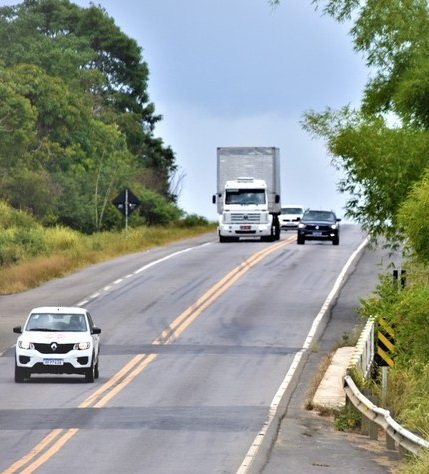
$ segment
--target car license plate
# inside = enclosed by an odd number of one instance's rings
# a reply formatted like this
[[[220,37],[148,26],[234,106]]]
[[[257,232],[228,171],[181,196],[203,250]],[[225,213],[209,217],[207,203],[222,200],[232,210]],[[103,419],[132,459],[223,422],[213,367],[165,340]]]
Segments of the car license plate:
[[[319,231],[315,231],[314,233],[313,231],[313,235],[317,236],[321,236],[322,234],[323,233]]]
[[[62,359],[43,359],[43,364],[46,365],[62,365],[64,364],[64,360]]]
[[[251,226],[249,225],[241,225],[240,228],[240,230],[251,230]]]

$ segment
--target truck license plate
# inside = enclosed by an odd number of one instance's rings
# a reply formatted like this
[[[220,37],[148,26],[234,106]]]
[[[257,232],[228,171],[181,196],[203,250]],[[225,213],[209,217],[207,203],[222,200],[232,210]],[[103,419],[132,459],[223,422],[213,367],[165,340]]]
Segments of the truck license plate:
[[[63,365],[64,363],[63,359],[43,359],[43,364],[46,365]]]
[[[251,230],[251,226],[249,225],[241,225],[240,228],[240,230]]]

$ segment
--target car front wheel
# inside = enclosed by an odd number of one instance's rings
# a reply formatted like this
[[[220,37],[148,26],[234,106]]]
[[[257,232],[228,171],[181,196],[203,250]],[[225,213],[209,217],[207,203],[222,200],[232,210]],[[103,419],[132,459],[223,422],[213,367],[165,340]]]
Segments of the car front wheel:
[[[94,363],[94,359],[93,357],[91,364],[91,365],[89,368],[85,369],[85,381],[88,383],[92,383],[95,381],[96,367]]]
[[[15,365],[15,381],[16,383],[20,383],[24,382],[25,379],[30,377],[30,375],[27,369],[20,367],[16,364]]]
[[[304,245],[305,243],[305,238],[300,236],[298,236],[297,239],[297,244],[300,245]]]
[[[98,379],[99,377],[99,359],[98,357],[97,362],[95,366],[94,375],[95,379]]]
[[[333,238],[332,243],[334,245],[339,245],[339,236],[337,236]]]

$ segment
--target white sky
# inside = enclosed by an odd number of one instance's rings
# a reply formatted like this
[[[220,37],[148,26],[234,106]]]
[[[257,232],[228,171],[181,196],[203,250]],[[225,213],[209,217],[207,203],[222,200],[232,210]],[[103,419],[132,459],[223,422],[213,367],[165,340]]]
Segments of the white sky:
[[[143,49],[143,58],[148,64],[150,73],[149,96],[164,120],[157,126],[155,134],[174,150],[180,170],[184,176],[179,204],[187,213],[203,215],[212,220],[216,219],[216,206],[210,202],[216,186],[216,147],[221,146],[275,146],[280,148],[282,181],[282,204],[295,203],[310,207],[333,209],[342,217],[345,197],[335,190],[339,175],[332,167],[323,143],[313,139],[299,127],[303,113],[311,109],[322,112],[327,106],[338,108],[347,104],[358,105],[367,76],[362,58],[354,52],[348,32],[350,25],[340,25],[313,8],[310,0],[281,0],[281,6],[273,10],[265,0],[99,0],[93,2],[103,7],[125,34],[136,40]],[[79,6],[88,6],[90,1],[75,0]],[[16,1],[0,1],[0,5],[20,3]]]

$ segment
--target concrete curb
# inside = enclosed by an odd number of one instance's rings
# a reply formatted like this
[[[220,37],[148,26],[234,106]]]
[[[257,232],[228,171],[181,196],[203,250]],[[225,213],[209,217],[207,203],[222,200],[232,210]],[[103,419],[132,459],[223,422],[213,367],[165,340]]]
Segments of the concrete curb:
[[[332,359],[331,363],[326,371],[322,380],[319,385],[313,398],[313,405],[315,409],[319,408],[332,409],[339,409],[345,406],[346,398],[343,386],[343,380],[350,362],[350,360],[354,353],[356,347],[343,347],[336,350]]]

